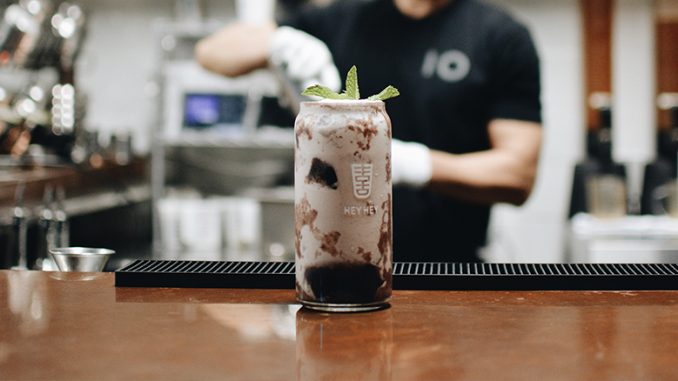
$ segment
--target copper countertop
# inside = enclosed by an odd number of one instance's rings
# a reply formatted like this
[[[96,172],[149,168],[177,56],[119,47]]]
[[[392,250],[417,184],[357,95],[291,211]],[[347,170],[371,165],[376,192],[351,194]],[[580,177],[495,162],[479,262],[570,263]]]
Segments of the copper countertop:
[[[114,288],[114,274],[45,273],[22,271],[0,271],[0,378],[6,380],[448,380],[464,379],[475,380],[649,380],[678,379],[678,292],[483,292],[399,291],[394,294],[391,308],[373,313],[337,315],[317,314],[297,307],[291,290],[180,289]]]

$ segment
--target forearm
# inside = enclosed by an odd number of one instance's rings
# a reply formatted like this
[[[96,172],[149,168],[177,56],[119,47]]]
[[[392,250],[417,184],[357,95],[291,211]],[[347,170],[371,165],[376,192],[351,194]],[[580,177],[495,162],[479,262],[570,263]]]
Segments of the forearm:
[[[431,178],[430,185],[433,190],[465,201],[484,204],[503,202],[520,205],[526,201],[532,190],[535,180],[541,144],[542,131],[539,124],[514,120],[492,120],[488,126],[491,148],[483,151],[457,155],[439,151],[431,151]]]
[[[432,175],[430,186],[434,191],[465,201],[482,204],[490,204],[500,202],[521,205],[526,201],[533,187],[536,170],[536,162],[531,164],[517,158],[510,153],[499,150],[490,150],[458,155],[437,151],[431,151]]]
[[[244,74],[267,65],[268,50],[276,25],[272,23],[267,25],[248,25],[235,23],[202,40],[196,45],[195,54],[196,59],[204,68],[213,72],[232,77]]]

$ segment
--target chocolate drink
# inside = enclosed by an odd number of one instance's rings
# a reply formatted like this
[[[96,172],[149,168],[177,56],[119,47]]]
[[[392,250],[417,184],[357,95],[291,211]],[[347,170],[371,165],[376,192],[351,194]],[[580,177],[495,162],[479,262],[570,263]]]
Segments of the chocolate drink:
[[[392,199],[390,165],[391,129],[390,120],[381,101],[325,101],[303,102],[295,124],[295,238],[297,299],[306,306],[327,311],[353,311],[380,308],[391,296],[392,270],[392,232],[391,211]]]

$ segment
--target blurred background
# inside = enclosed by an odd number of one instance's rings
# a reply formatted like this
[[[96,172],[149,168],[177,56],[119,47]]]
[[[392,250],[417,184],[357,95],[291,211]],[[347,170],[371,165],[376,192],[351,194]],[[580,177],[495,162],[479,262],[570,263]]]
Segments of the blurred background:
[[[286,109],[277,78],[265,69],[233,80],[205,72],[193,59],[194,43],[234,20],[265,20],[283,17],[311,1],[215,0],[91,0],[75,2],[40,0],[0,1],[0,52],[0,267],[50,268],[45,253],[49,247],[73,245],[113,248],[119,253],[108,265],[114,268],[133,258],[154,258],[254,260],[293,260],[292,127],[294,115]],[[526,24],[533,34],[542,62],[544,140],[537,185],[529,202],[521,208],[499,205],[493,208],[488,246],[482,251],[485,260],[507,262],[678,262],[678,191],[675,186],[678,130],[678,0],[494,0]]]

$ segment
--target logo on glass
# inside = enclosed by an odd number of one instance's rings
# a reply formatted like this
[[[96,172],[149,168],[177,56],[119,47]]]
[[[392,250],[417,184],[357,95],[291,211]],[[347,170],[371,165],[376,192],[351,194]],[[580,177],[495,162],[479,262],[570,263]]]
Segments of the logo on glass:
[[[372,177],[373,169],[373,164],[366,164],[356,163],[351,165],[352,172],[353,186],[353,190],[354,196],[358,199],[364,199],[368,198],[371,194]]]

